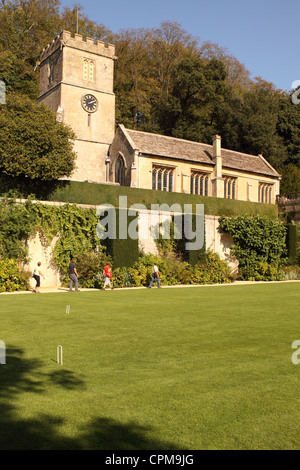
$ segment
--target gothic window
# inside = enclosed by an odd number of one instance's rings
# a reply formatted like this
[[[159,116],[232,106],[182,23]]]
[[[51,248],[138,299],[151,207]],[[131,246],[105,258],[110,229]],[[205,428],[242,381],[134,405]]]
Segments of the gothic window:
[[[193,194],[194,194],[194,176],[195,175],[191,174],[190,183],[190,193]]]
[[[83,76],[84,80],[93,81],[94,81],[95,65],[94,61],[88,59],[84,59],[83,66]]]
[[[173,190],[173,176],[174,168],[165,167],[161,166],[154,166],[152,170],[152,189],[156,190],[160,190],[172,192]]]
[[[88,73],[89,61],[87,59],[85,59],[83,65],[83,77],[86,81],[88,77]]]
[[[273,185],[271,184],[263,183],[259,183],[258,194],[258,202],[271,204],[272,202],[272,191]]]
[[[55,63],[53,62],[49,62],[49,69],[48,84],[51,85],[54,81],[54,67]]]
[[[224,198],[232,199],[236,199],[236,178],[226,176],[225,178],[224,176]]]
[[[173,190],[173,172],[169,172],[169,192],[172,192]]]
[[[192,171],[190,181],[190,193],[193,194],[205,196],[208,196],[208,192],[209,178],[208,174],[199,172],[197,171]]]
[[[155,190],[156,188],[156,169],[153,169],[152,172],[152,189]]]
[[[161,184],[162,174],[162,170],[160,169],[158,169],[157,176],[157,189],[160,190],[161,190]]]
[[[165,172],[163,174],[163,191],[167,191],[168,187],[168,174],[169,173]]]
[[[122,186],[126,185],[125,184],[125,165],[123,157],[120,154],[119,156],[116,163],[115,170],[115,181],[118,183]]]

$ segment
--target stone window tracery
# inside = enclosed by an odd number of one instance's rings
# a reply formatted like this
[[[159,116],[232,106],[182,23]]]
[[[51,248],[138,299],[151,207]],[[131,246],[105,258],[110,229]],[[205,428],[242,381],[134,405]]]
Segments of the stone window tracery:
[[[209,176],[207,173],[203,173],[198,171],[192,171],[190,181],[190,193],[193,194],[199,195],[208,196],[209,190]]]
[[[159,166],[153,166],[152,173],[152,189],[156,190],[160,190],[172,192],[173,191],[174,181],[174,168]]]
[[[115,171],[115,181],[121,185],[122,186],[126,185],[125,184],[125,165],[123,157],[120,154],[116,162]]]
[[[236,194],[237,178],[232,177],[228,176],[225,176],[224,179],[224,198],[232,199],[236,199]]]
[[[271,204],[272,202],[272,190],[273,186],[272,184],[264,183],[259,183],[258,194],[258,201],[262,203],[266,203]]]

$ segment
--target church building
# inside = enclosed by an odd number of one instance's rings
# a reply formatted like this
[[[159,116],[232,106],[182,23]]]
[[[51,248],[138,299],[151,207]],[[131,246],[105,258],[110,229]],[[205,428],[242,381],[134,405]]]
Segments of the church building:
[[[76,168],[70,179],[78,181],[87,181],[163,191],[167,191],[274,204],[280,191],[280,176],[262,155],[250,155],[222,148],[221,136],[215,135],[211,145],[145,132],[128,129],[121,125],[115,130],[115,96],[113,90],[115,51],[114,46],[75,34],[73,38],[70,32],[64,30],[42,51],[39,62],[40,72],[40,89],[39,102],[46,104],[65,124],[71,126],[75,134],[74,150],[77,155]]]

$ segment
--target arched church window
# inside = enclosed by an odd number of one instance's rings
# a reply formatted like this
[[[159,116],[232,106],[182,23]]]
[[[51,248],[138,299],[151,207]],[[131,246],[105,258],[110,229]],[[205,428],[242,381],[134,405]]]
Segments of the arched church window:
[[[236,193],[237,183],[237,179],[234,177],[225,176],[224,179],[224,198],[232,199],[236,199]]]
[[[156,169],[154,168],[153,167],[152,174],[152,189],[155,190],[157,189],[156,177],[157,173]]]
[[[190,180],[190,193],[193,194],[194,194],[194,176],[192,173]]]
[[[157,185],[157,189],[160,190],[162,189],[162,173],[161,169],[158,170]]]
[[[116,163],[115,172],[115,181],[121,185],[121,186],[125,185],[125,165],[123,157],[120,154],[119,156]]]
[[[173,171],[169,171],[169,187],[168,189],[171,193],[173,190]]]
[[[272,190],[273,186],[272,184],[264,183],[259,183],[258,192],[258,202],[271,204],[272,202]]]

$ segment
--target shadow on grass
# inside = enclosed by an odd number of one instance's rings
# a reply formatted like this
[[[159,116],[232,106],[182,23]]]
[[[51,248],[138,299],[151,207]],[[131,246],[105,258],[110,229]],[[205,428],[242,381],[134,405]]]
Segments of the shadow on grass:
[[[6,364],[0,364],[0,450],[145,450],[176,450],[175,444],[147,439],[147,433],[152,430],[133,422],[125,424],[109,418],[97,417],[85,424],[84,429],[78,430],[78,437],[70,438],[60,434],[60,427],[65,424],[65,419],[47,414],[41,414],[33,419],[21,418],[18,414],[18,397],[25,393],[29,394],[29,401],[34,400],[35,395],[45,393],[49,381],[57,387],[63,387],[69,390],[84,387],[84,382],[72,372],[63,370],[47,375],[42,374],[42,361],[25,358],[22,350],[7,346],[6,353]]]

